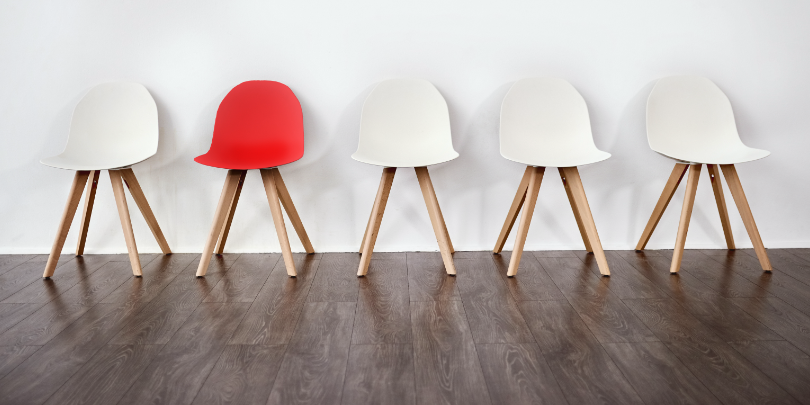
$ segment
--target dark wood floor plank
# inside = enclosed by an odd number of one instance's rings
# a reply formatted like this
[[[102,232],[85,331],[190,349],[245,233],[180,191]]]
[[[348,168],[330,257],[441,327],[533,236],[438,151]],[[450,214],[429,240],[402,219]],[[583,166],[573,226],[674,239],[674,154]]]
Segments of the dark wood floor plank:
[[[783,249],[768,249],[767,252],[775,271],[781,271],[805,284],[810,285],[810,261],[806,260],[799,256],[792,254],[788,251]],[[755,253],[752,251],[747,253],[755,257]]]
[[[160,256],[163,254],[155,253],[139,253],[139,260],[141,264],[148,263]],[[120,254],[115,254],[111,261],[130,262],[129,256],[125,252]],[[46,258],[42,261],[47,261],[47,255],[42,255]],[[84,256],[90,256],[89,254]]]
[[[402,405],[416,405],[415,390],[413,350],[412,344],[384,344],[382,345],[355,345],[351,346],[346,373],[342,403],[346,405],[379,404]]]
[[[637,404],[643,403],[634,390],[571,305],[566,300],[550,301],[523,301],[519,303],[520,310],[527,321],[540,349],[569,403],[574,404],[604,404],[608,403]]]
[[[600,277],[588,269],[586,264],[578,258],[538,258],[539,263],[543,266],[588,327],[600,342],[634,342],[657,341],[655,336],[622,302],[619,298],[610,291],[607,284],[603,283]]]
[[[41,348],[41,346],[2,346],[0,349],[0,380],[35,352]]]
[[[250,344],[271,345],[288,344],[293,334],[311,286],[319,271],[321,261],[317,256],[302,254],[293,254],[297,277],[292,278],[287,275],[284,260],[278,261],[274,269],[243,320],[231,338],[229,344]]]
[[[414,358],[417,404],[487,404],[491,403],[473,339],[465,314],[462,302],[456,301],[411,302],[411,316],[413,332]]]
[[[98,304],[32,355],[0,381],[0,397],[11,404],[42,404],[103,347],[106,342],[120,329],[124,319],[131,315],[138,308],[106,304]],[[43,378],[46,374],[48,379]]]
[[[0,275],[0,301],[4,301],[32,283],[42,279],[42,275],[44,268],[44,263],[29,260]],[[57,272],[64,266],[75,259],[71,257],[70,259],[63,262],[61,260],[56,270]]]
[[[201,303],[183,326],[164,347],[138,378],[122,398],[119,404],[143,404],[147,403],[190,404],[193,400],[224,350],[227,342],[249,307],[248,303]]]
[[[456,278],[447,275],[440,253],[436,252],[417,252],[413,253],[409,252],[407,255],[408,277],[408,287],[411,301],[432,301],[461,300],[456,285]]]
[[[550,368],[535,343],[517,343],[515,344],[478,344],[476,347],[492,401],[496,404],[563,404],[567,402]]]
[[[372,260],[367,276],[355,280],[359,285],[358,301],[353,331],[352,344],[382,344],[411,343],[411,330],[408,285],[407,267],[405,257],[397,260]]]
[[[118,345],[133,344],[166,344],[174,334],[178,331],[188,318],[221,278],[223,273],[215,273],[202,278],[196,278],[193,273],[178,276],[153,300],[146,305],[143,310],[127,320],[126,324],[109,343]],[[189,266],[194,266],[193,261]]]
[[[193,404],[264,404],[269,396],[283,357],[286,346],[282,345],[267,346],[263,345],[230,345],[225,347],[216,364],[194,400]]]
[[[475,343],[533,343],[534,339],[507,288],[492,261],[486,260],[455,259],[455,263],[458,273],[458,286],[464,305],[464,309]]]
[[[242,255],[238,253],[224,253],[220,255],[213,254],[209,263],[209,267],[205,275],[221,273],[228,271],[238,259]],[[189,270],[182,269],[182,273],[191,272],[193,276],[196,273],[196,268]]]
[[[734,270],[727,267],[699,251],[695,250],[690,250],[685,252],[684,259],[680,270],[688,273],[698,279],[721,296],[730,298],[743,297],[764,297],[769,295],[767,291],[738,274]]]
[[[719,342],[723,341],[711,328],[700,321],[673,299],[628,299],[624,300],[625,305],[629,307],[661,341],[665,342],[682,339],[688,339],[703,342]]]
[[[360,259],[360,255],[356,253],[331,253],[325,255],[319,265],[318,272],[312,285],[306,302],[356,302],[358,295],[358,282],[356,274]]]
[[[102,301],[104,303],[132,303],[136,302],[143,303],[151,301],[172,281],[179,275],[181,270],[189,266],[190,263],[199,262],[199,254],[189,254],[175,253],[177,254],[159,256],[142,268],[143,276],[138,278],[132,278],[126,281]]]
[[[739,298],[733,299],[733,302],[753,317],[788,341],[806,353],[810,355],[810,316],[809,316],[787,304],[783,301],[774,297],[769,298]]]
[[[19,265],[28,261],[35,257],[35,255],[27,254],[4,254],[0,256],[0,275],[1,275],[13,269]]]
[[[610,267],[611,277],[602,277],[594,256],[584,251],[578,252],[578,256],[592,273],[600,278],[600,281],[608,287],[612,293],[621,299],[630,298],[666,298],[668,295],[655,286],[651,281],[644,277],[639,277],[637,271],[633,268],[623,259],[611,251],[605,252]]]
[[[46,404],[57,405],[82,404],[114,404],[119,401],[126,391],[136,380],[163,347],[159,345],[106,345],[56,392],[49,398]]]
[[[288,347],[269,399],[268,404],[336,404],[341,402],[345,374],[349,353],[356,303],[350,302],[312,302],[304,305],[299,324]]]
[[[223,276],[215,287],[203,302],[253,302],[267,279],[281,258],[281,254],[242,254]]]
[[[499,274],[507,285],[511,294],[516,301],[531,300],[551,300],[564,299],[563,295],[546,272],[532,254],[528,254],[523,256],[518,268],[518,274],[514,277],[507,277],[508,266],[511,258],[511,252],[503,252],[500,254],[491,256],[493,262]]]
[[[757,259],[743,252],[728,250],[724,254],[706,255],[722,264],[738,275],[756,284],[769,293],[779,298],[810,316],[810,286],[801,282],[781,271],[771,272],[763,272]]]
[[[18,323],[29,316],[43,306],[43,304],[0,304],[0,334],[1,334]]]
[[[800,402],[804,404],[810,404],[810,357],[787,341],[752,341],[750,342],[732,342],[731,346],[740,353],[748,360]]]
[[[646,342],[644,343],[611,343],[602,345],[646,404],[718,404],[722,404],[669,350],[663,342]]]
[[[94,255],[85,257],[77,257],[73,260],[67,262],[58,268],[50,279],[42,279],[36,280],[3,301],[5,303],[47,303],[68,290],[97,270],[101,268],[113,258],[113,255]]]
[[[573,258],[577,257],[576,251],[570,250],[543,250],[541,251],[533,251],[532,253],[535,257],[542,258]]]

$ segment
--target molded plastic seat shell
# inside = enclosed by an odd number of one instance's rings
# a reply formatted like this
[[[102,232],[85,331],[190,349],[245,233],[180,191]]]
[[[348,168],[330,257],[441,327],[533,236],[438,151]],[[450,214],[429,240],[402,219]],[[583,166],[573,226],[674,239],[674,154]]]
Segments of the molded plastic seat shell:
[[[500,128],[500,150],[503,157],[516,162],[532,166],[555,167],[573,167],[598,162],[609,158],[611,154],[597,149],[593,140],[587,106],[583,98],[571,84],[560,78],[528,78],[517,81],[510,89],[502,102]]]
[[[452,160],[460,156],[453,148],[451,136],[448,108],[444,99],[438,91],[430,82],[420,79],[395,79],[380,82],[368,96],[363,106],[358,147],[352,158],[360,162],[387,167],[418,167],[432,165]]]
[[[647,137],[651,149],[665,156],[685,162],[709,164],[735,164],[756,160],[768,156],[770,152],[749,147],[743,144],[738,134],[730,101],[720,89],[707,78],[694,76],[673,76],[658,80],[649,96],[647,104]]]
[[[218,109],[211,146],[208,152],[195,158],[196,162],[209,166],[228,169],[245,170],[269,168],[291,163],[304,156],[304,143],[303,115],[300,103],[290,88],[282,83],[271,81],[247,81],[236,86],[224,97]]]
[[[61,154],[40,160],[44,165],[71,170],[102,170],[126,167],[147,159],[157,153],[159,132],[157,108],[153,99],[147,89],[139,83],[116,82],[98,85],[90,90],[77,105],[73,112],[68,139],[65,149]]]

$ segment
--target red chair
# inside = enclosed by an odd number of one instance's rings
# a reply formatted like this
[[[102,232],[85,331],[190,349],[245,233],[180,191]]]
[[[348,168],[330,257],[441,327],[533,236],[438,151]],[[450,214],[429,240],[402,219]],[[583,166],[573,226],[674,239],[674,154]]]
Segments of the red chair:
[[[288,275],[295,278],[296,273],[279,199],[308,254],[315,253],[277,167],[300,159],[304,152],[303,118],[300,103],[290,88],[281,83],[272,81],[249,81],[237,85],[225,96],[217,112],[212,143],[209,152],[194,159],[198,163],[214,167],[229,169],[217,208],[211,230],[205,245],[196,275],[200,277],[205,275],[216,244],[216,254],[222,254],[247,171],[253,169],[260,169]]]

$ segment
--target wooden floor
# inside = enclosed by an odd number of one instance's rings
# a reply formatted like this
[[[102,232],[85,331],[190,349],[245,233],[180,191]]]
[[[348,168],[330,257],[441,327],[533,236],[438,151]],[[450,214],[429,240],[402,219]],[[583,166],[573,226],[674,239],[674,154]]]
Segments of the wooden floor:
[[[593,255],[572,251],[525,253],[517,277],[505,278],[510,253],[456,252],[457,277],[446,277],[439,253],[375,253],[367,278],[354,276],[360,259],[356,253],[295,255],[298,278],[288,278],[280,254],[228,254],[214,258],[205,279],[194,278],[199,254],[142,255],[144,278],[133,278],[126,255],[63,256],[52,280],[40,279],[47,257],[36,255],[0,255],[0,404],[198,404],[209,403],[260,404],[595,404],[721,404],[810,403],[810,249],[768,250],[776,271],[763,274],[752,251],[686,251],[680,275],[669,275],[670,251],[610,251],[608,256],[612,277],[601,278]]]

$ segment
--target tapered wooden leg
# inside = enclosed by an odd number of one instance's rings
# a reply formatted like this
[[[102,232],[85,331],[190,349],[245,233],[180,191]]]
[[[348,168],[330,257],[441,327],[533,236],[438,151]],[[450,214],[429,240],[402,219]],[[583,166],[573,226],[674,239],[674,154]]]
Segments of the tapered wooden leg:
[[[165,238],[159,225],[134,173],[131,168],[127,168],[118,170],[122,177],[139,209],[144,217],[150,229],[164,254],[172,254],[171,250]]]
[[[124,235],[131,265],[133,273],[136,277],[142,276],[142,272],[133,230],[124,191],[121,174],[121,170],[108,170],[111,181],[114,195]]]
[[[215,212],[210,231],[203,248],[200,262],[196,274],[197,277],[203,277],[206,273],[217,241],[220,235],[221,230],[224,225],[229,208],[240,179],[246,171],[242,170],[229,170],[227,174],[221,195]]]
[[[440,223],[446,236],[446,240],[449,251],[451,254],[455,252],[445,221],[434,191],[434,193],[432,193],[435,205],[437,215]],[[431,190],[433,190],[432,182],[431,182],[429,177],[427,177]]]
[[[96,171],[91,171],[89,175],[85,192],[85,199],[82,217],[80,224],[80,228],[78,241],[76,251],[76,256],[82,256],[84,251],[86,239],[88,231],[91,216],[100,173],[97,169]]]
[[[720,174],[720,170],[718,166],[713,164],[707,164],[706,166],[709,174],[722,226],[728,250],[729,249],[735,249],[735,246],[732,233],[725,199]]]
[[[529,182],[533,168],[532,166],[528,166],[525,170],[512,203],[508,212],[503,226],[493,249],[493,253],[497,254],[501,252],[510,233],[521,209],[524,203]]]
[[[368,233],[373,221],[373,211],[372,211],[367,222],[367,226],[364,231],[360,246],[358,250],[358,253],[362,254],[365,244],[366,236]]]
[[[308,254],[313,254],[314,250],[309,239],[299,215],[295,207],[284,182],[278,169],[276,168],[270,169],[275,181],[276,187],[281,203],[287,214],[295,230],[305,249]]]
[[[568,198],[575,217],[576,222],[585,246],[586,251],[592,253],[593,251],[584,225],[580,214],[580,210],[577,205],[574,195],[572,193],[571,187],[566,179],[564,168],[560,167],[558,171],[560,175]]]
[[[670,273],[678,273],[681,263],[688,229],[690,221],[695,198],[696,191],[702,165],[698,164],[694,164],[690,166],[681,214],[671,266]]]
[[[366,275],[375,243],[389,195],[392,184],[396,171],[396,167],[385,167],[383,172],[371,213],[370,222],[363,240],[363,246],[361,250],[361,259],[359,264],[357,276],[361,277]]]
[[[242,173],[240,177],[233,197],[230,203],[226,219],[219,236],[217,246],[215,250],[215,254],[220,255],[223,253],[233,218],[238,202],[247,172],[248,171],[241,171]]]
[[[278,191],[274,175],[271,169],[260,169],[261,175],[264,184],[267,197],[280,245],[288,276],[292,277],[296,277],[296,272],[285,224],[279,201]]]
[[[734,165],[720,165],[727,182],[730,191],[736,204],[752,243],[763,270],[769,272],[773,270],[753,216]]]
[[[71,224],[74,217],[85,185],[90,174],[90,171],[77,171],[74,176],[65,208],[63,212],[62,216],[50,254],[44,270],[43,277],[48,278],[52,276],[56,267]]]
[[[455,275],[456,271],[453,261],[451,247],[445,225],[441,216],[439,205],[429,175],[429,173],[426,167],[415,167],[417,178],[419,182],[432,224],[444,263],[446,271],[449,275]]]
[[[562,168],[561,172],[564,176],[570,187],[573,198],[576,208],[579,212],[579,215],[588,240],[592,249],[602,276],[610,276],[610,272],[606,257],[601,244],[595,224],[578,170],[576,167]]]
[[[643,232],[635,249],[639,251],[644,249],[670,201],[688,168],[687,164],[676,163],[673,169],[661,195]]]
[[[523,210],[520,220],[510,261],[507,273],[508,278],[516,275],[520,262],[525,242],[535,207],[539,190],[544,173],[545,167],[532,167],[531,170]]]

